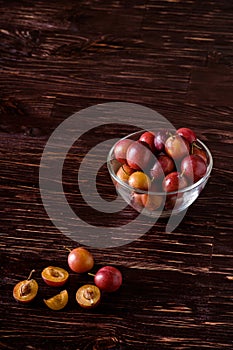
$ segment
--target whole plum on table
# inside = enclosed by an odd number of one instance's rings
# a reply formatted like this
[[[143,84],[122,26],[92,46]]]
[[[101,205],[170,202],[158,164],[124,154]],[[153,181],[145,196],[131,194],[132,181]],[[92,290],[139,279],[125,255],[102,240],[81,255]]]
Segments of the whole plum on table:
[[[92,254],[86,249],[82,247],[79,247],[72,250],[71,250],[68,256],[68,264],[71,270],[78,273],[83,273],[89,271],[93,268],[94,264],[94,259]]]
[[[101,290],[107,292],[114,292],[119,289],[122,283],[122,275],[120,271],[116,268],[111,266],[104,266],[98,270],[94,277],[94,281],[96,286]]]

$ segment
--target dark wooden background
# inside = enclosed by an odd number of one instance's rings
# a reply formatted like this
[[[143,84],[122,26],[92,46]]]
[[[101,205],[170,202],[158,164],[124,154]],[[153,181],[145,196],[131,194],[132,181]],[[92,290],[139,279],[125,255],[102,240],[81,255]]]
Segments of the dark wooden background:
[[[103,1],[93,0],[19,1],[7,0],[1,2],[0,28],[1,62],[0,87],[0,162],[1,268],[1,349],[200,349],[233,349],[233,282],[228,277],[233,275],[232,204],[233,198],[232,183],[233,161],[232,155],[233,103],[233,2],[228,0],[167,0]],[[90,249],[95,257],[97,268],[106,264],[117,266],[123,272],[124,282],[119,292],[104,297],[102,304],[94,311],[82,311],[75,302],[75,291],[85,282],[91,282],[91,278],[72,274],[67,286],[71,299],[66,309],[55,313],[44,305],[42,299],[54,295],[55,291],[45,285],[40,276],[41,269],[51,264],[67,268],[67,253],[62,246],[76,247],[77,243],[62,235],[50,221],[42,204],[39,188],[39,163],[46,141],[57,126],[73,113],[96,104],[113,101],[136,102],[160,112],[177,127],[185,126],[194,128],[199,136],[211,149],[214,159],[214,166],[211,179],[199,198],[189,209],[181,224],[172,233],[165,233],[165,221],[161,220],[139,239],[127,245],[110,249]],[[90,220],[89,210],[79,196],[72,196],[77,186],[76,170],[90,140],[98,142],[106,131],[99,129],[77,145],[78,154],[74,152],[69,156],[63,173],[68,184],[65,189],[71,205],[101,230],[101,225],[109,225],[109,218],[93,215]],[[35,267],[40,292],[32,304],[26,306],[16,303],[12,296],[13,286],[27,275]],[[104,197],[114,196],[114,191],[103,167],[99,175],[99,189]],[[130,219],[136,214],[128,208],[116,218],[118,226]],[[130,130],[116,126],[107,132],[120,135]]]

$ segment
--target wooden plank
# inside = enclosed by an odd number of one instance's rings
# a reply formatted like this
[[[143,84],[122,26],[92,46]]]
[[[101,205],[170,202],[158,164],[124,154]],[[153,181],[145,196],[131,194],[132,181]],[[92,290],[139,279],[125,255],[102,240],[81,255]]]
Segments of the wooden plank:
[[[112,0],[107,2],[63,0],[51,1],[1,1],[0,33],[1,37],[0,114],[0,206],[1,228],[0,246],[1,250],[1,348],[85,350],[92,349],[232,349],[232,279],[233,262],[232,257],[232,116],[232,43],[233,37],[232,5],[230,1],[168,0],[138,0],[131,2]],[[165,232],[166,220],[160,220],[141,237],[134,241],[135,232],[127,232],[134,242],[117,248],[101,249],[89,248],[96,258],[95,270],[106,264],[117,266],[123,273],[124,283],[118,292],[104,296],[100,307],[90,311],[81,309],[75,301],[75,292],[83,283],[93,283],[92,276],[71,274],[67,286],[70,298],[67,308],[57,314],[46,308],[42,300],[58,292],[44,283],[40,274],[43,268],[52,264],[68,269],[66,246],[75,248],[78,244],[62,234],[51,222],[42,203],[39,186],[39,169],[42,152],[51,133],[60,123],[75,112],[96,104],[111,101],[137,102],[160,112],[176,127],[185,126],[192,128],[211,150],[214,158],[214,167],[210,180],[198,199],[189,209],[180,225],[172,232]],[[112,215],[102,215],[89,208],[82,198],[77,185],[78,167],[87,149],[108,137],[120,136],[132,131],[131,127],[115,125],[95,129],[85,135],[73,145],[66,159],[63,171],[64,190],[71,208],[86,221],[96,226],[97,235],[102,226],[121,226],[136,217],[135,211],[128,206],[123,212]],[[39,284],[39,295],[33,303],[27,306],[16,303],[12,296],[13,285],[27,276],[32,268],[36,269],[35,277]],[[97,183],[99,193],[107,200],[115,199],[115,191],[104,165],[98,174]],[[55,148],[53,161],[60,157]],[[74,224],[75,229],[82,230],[82,224]],[[93,196],[94,203],[99,198]]]

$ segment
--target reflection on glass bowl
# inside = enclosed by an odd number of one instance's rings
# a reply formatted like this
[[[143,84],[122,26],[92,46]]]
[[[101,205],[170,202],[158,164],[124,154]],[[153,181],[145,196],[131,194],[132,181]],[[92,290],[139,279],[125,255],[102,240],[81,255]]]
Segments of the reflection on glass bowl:
[[[161,190],[161,192],[145,191],[131,187],[128,183],[121,180],[116,174],[122,164],[115,159],[114,152],[115,145],[110,149],[107,159],[107,167],[116,190],[126,202],[136,210],[144,215],[157,218],[158,217],[168,217],[172,214],[178,214],[189,207],[198,197],[208,181],[213,165],[213,159],[210,151],[204,143],[197,138],[196,145],[205,151],[208,159],[207,170],[204,176],[197,182],[177,191],[167,193]],[[123,138],[120,140],[127,139],[138,140],[143,131],[138,131]],[[142,201],[143,195],[150,199],[152,205],[143,206]]]

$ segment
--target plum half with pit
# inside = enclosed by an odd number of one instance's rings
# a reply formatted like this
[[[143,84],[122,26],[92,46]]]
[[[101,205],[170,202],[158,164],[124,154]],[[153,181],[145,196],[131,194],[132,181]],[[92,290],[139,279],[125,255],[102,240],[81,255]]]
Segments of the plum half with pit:
[[[87,284],[82,286],[77,290],[76,295],[76,300],[81,307],[83,308],[90,309],[96,307],[100,302],[101,298],[101,294],[100,290],[97,286],[89,284]]]
[[[42,277],[45,283],[50,286],[58,287],[63,285],[67,282],[69,275],[69,273],[64,269],[59,267],[49,266],[45,268],[44,268],[41,274]]]
[[[28,303],[32,301],[36,296],[38,291],[38,283],[33,279],[31,277],[35,270],[32,270],[29,275],[27,279],[19,282],[15,285],[13,291],[13,295],[15,299],[16,300],[23,303]]]

